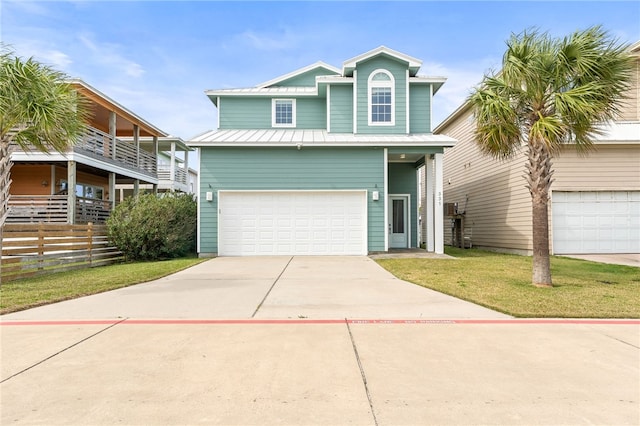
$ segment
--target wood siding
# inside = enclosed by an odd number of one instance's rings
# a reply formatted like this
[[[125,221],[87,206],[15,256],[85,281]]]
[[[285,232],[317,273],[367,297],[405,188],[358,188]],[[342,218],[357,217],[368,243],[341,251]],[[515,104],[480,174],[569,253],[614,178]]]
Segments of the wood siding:
[[[271,98],[253,98],[249,97],[229,98],[224,97],[220,103],[220,129],[267,129],[272,128],[272,102]],[[298,98],[296,101],[296,128],[305,129],[326,129],[326,99],[322,98]],[[281,98],[289,98],[285,96]]]
[[[468,110],[440,132],[458,139],[458,145],[445,151],[444,162],[444,203],[458,203],[458,209],[465,212],[465,236],[471,237],[474,246],[526,253],[530,253],[532,249],[531,214],[531,201],[523,176],[526,157],[524,152],[510,161],[498,161],[482,155],[475,144],[472,133],[476,124]],[[579,155],[572,146],[566,146],[553,162],[555,173],[552,191],[591,191],[640,190],[640,144],[618,145],[596,144],[595,150],[586,156]],[[450,244],[452,237],[450,219],[445,216],[445,243]],[[550,229],[552,229],[552,219],[550,215]]]
[[[331,85],[330,92],[330,114],[331,126],[330,131],[333,133],[352,133],[353,129],[353,85]]]
[[[230,97],[225,97],[220,99],[219,114],[219,129],[264,129],[271,128],[271,109],[272,107],[270,98]]]
[[[38,165],[34,165],[15,163],[11,170],[12,182],[10,189],[11,195],[52,195],[60,192],[60,180],[67,181],[67,171],[66,167],[55,166],[54,180],[51,179],[51,165],[47,164]],[[108,177],[98,176],[82,171],[76,171],[76,179],[78,184],[86,184],[103,188],[105,199],[108,198]],[[45,181],[47,182],[47,186],[41,185]]]
[[[444,203],[458,203],[459,211],[465,211],[465,236],[470,237],[474,246],[529,253],[532,249],[531,234],[531,200],[522,175],[524,170],[524,154],[509,161],[500,161],[481,155],[473,139],[474,121],[470,112],[466,112],[441,132],[458,140],[457,146],[445,150],[444,159]],[[445,244],[450,244],[452,240],[452,231],[450,218],[445,216]]]
[[[430,121],[431,117],[430,92],[430,85],[423,84],[417,85],[410,85],[410,133],[427,133],[431,132],[431,125]]]
[[[406,107],[407,65],[385,56],[378,56],[358,64],[357,73],[357,132],[364,134],[403,134],[407,133],[406,124]],[[368,80],[371,73],[377,69],[383,69],[388,71],[393,75],[395,82],[394,95],[395,117],[395,125],[391,126],[379,125],[373,126],[369,126],[368,121],[369,116],[368,107],[369,103],[368,90]]]
[[[293,148],[261,148],[253,147],[248,149],[238,148],[202,148],[201,153],[200,233],[201,237],[200,253],[217,253],[218,200],[216,191],[223,190],[319,190],[364,189],[370,191],[380,191],[384,186],[384,169],[383,150],[371,148],[304,148],[300,151]],[[368,251],[384,251],[384,202],[382,193],[379,201],[372,201],[368,194]],[[214,192],[213,202],[206,202],[206,192]]]
[[[317,98],[299,98],[296,102],[296,128],[301,129],[326,129],[326,118],[327,114],[326,107],[326,98]]]
[[[324,68],[316,68],[305,73],[295,76],[272,85],[267,87],[291,87],[296,86],[315,87],[316,83],[316,77],[321,76],[336,75],[335,72],[329,70]]]
[[[640,121],[640,54],[636,54],[636,61],[632,85],[627,95],[627,99],[623,101],[622,109],[620,117],[620,121]]]

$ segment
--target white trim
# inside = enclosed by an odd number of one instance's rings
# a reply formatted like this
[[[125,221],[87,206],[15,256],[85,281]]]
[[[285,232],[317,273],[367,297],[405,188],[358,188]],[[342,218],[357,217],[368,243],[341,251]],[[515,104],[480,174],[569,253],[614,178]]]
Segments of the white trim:
[[[220,231],[223,226],[222,213],[223,206],[221,202],[225,193],[229,194],[236,193],[276,193],[278,194],[287,193],[351,193],[363,196],[363,210],[364,223],[361,236],[363,243],[362,251],[360,255],[366,256],[369,250],[368,219],[368,189],[278,189],[270,189],[266,190],[258,189],[234,190],[217,190],[217,207],[218,211],[217,216],[217,239],[218,253],[220,253]]]
[[[418,68],[422,65],[422,61],[418,59],[394,50],[382,45],[374,49],[359,55],[348,60],[343,63],[343,75],[346,75],[344,71],[348,68],[352,68],[356,67],[358,63],[375,56],[383,53],[401,60],[408,63],[409,68]]]
[[[216,129],[220,129],[220,123],[221,105],[221,98],[219,95],[217,98],[217,110],[216,125]]]
[[[326,122],[327,132],[330,133],[331,131],[331,110],[330,103],[331,99],[330,94],[330,85],[327,85],[326,100],[326,107],[327,113]]]
[[[430,153],[425,154],[425,177],[424,181],[425,189],[426,234],[425,238],[426,244],[426,250],[429,252],[434,252],[435,248],[434,229],[434,191],[433,168],[433,161],[430,157]]]
[[[408,68],[406,71],[406,107],[405,111],[406,117],[406,131],[405,133],[409,134],[410,132],[410,91],[409,80],[410,76]]]
[[[272,110],[271,108],[272,116],[272,127],[277,128],[296,128],[296,99],[290,98],[273,98],[272,101]],[[279,102],[284,102],[282,101],[291,102],[292,110],[292,123],[276,123],[276,103]]]
[[[429,107],[429,116],[430,114],[429,120],[429,124],[430,124],[429,128],[430,132],[433,132],[433,85],[429,85],[430,90]]]
[[[376,69],[369,74],[367,81],[367,108],[368,126],[395,126],[396,94],[395,79],[392,73],[384,69]],[[390,88],[391,104],[391,116],[389,122],[374,122],[372,119],[372,90],[374,86],[377,88]],[[373,77],[380,73],[387,75],[391,80],[376,80],[374,83]]]
[[[256,88],[264,88],[289,79],[313,70],[319,68],[323,68],[328,70],[334,73],[339,75],[341,74],[341,70],[322,61],[319,61],[314,63],[280,76],[263,83],[257,85]]]
[[[353,105],[353,133],[354,135],[358,133],[358,124],[357,95],[357,70],[354,70],[353,75],[353,91],[352,95],[353,101],[352,99]]]
[[[410,194],[406,194],[402,193],[398,194],[393,194],[389,194],[389,199],[393,198],[397,198],[406,199],[407,204],[404,212],[405,216],[405,224],[407,236],[407,242],[406,247],[401,248],[411,248],[411,226],[412,224],[410,215],[411,209],[411,198]],[[389,233],[387,227],[387,235]],[[398,248],[397,246],[393,248]]]
[[[388,148],[384,148],[383,153],[383,169],[384,191],[384,223],[383,227],[384,231],[384,250],[385,252],[389,250],[389,243],[388,226],[389,222],[388,213],[389,198],[388,189]]]
[[[443,153],[435,153],[435,164],[434,168],[435,174],[435,180],[434,225],[435,254],[444,254],[444,223],[443,200]]]

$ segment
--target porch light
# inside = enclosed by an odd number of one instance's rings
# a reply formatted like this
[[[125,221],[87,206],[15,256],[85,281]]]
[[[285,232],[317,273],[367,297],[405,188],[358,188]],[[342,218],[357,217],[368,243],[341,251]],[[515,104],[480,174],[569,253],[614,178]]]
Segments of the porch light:
[[[400,159],[405,159],[406,157],[407,156],[403,153],[404,154],[400,154]]]
[[[43,180],[41,183],[42,186],[44,187],[48,186],[48,182],[47,180]]]

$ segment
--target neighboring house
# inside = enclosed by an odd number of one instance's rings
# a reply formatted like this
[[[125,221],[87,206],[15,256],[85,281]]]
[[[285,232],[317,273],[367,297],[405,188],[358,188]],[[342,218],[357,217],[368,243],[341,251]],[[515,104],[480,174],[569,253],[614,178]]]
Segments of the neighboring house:
[[[168,135],[167,134],[81,80],[74,80],[70,83],[90,102],[93,113],[86,136],[77,144],[63,153],[42,153],[35,150],[22,151],[17,145],[12,146],[11,157],[14,163],[11,172],[12,183],[10,189],[8,223],[28,223],[49,222],[68,223],[105,222],[116,201],[116,185],[128,184],[136,187],[141,184],[158,185],[157,139]],[[149,137],[152,142],[146,146],[140,143],[141,137]]]
[[[157,147],[158,151],[157,158],[157,171],[158,183],[155,187],[155,190],[160,193],[167,192],[174,192],[195,193],[195,187],[193,182],[197,181],[197,171],[189,167],[189,160],[188,153],[194,150],[187,146],[181,138],[172,136],[157,138]],[[116,185],[117,194],[116,198],[118,202],[123,200],[127,197],[132,196],[134,192],[134,185],[130,184]],[[140,138],[141,147],[152,150],[154,142],[153,138]],[[150,192],[154,191],[154,185],[150,184],[140,184],[138,190],[143,191]],[[129,137],[127,141],[133,142]]]
[[[580,156],[572,145],[565,146],[553,162],[554,171],[550,207],[551,250],[555,254],[615,253],[640,253],[640,87],[638,83],[640,74],[640,41],[632,46],[631,53],[637,58],[634,84],[619,119],[603,128],[607,131],[595,140],[595,149],[586,156]],[[531,199],[523,177],[526,153],[507,161],[500,161],[481,155],[474,140],[475,119],[469,104],[464,104],[435,129],[434,133],[453,137],[459,141],[455,147],[446,151],[444,158],[444,199],[452,207],[445,219],[445,238],[447,242],[459,246],[463,237],[474,246],[496,250],[526,254],[532,254]]]
[[[434,225],[426,236],[428,250],[443,253],[442,162],[444,148],[454,146],[455,140],[446,136],[432,134],[431,123],[432,98],[446,78],[417,76],[422,61],[382,46],[346,61],[341,69],[319,62],[251,88],[212,90],[205,92],[218,109],[218,129],[196,137],[188,145],[200,148],[198,251],[201,255],[357,255],[418,246],[418,168],[426,163],[434,177],[428,183],[433,195],[423,215]]]

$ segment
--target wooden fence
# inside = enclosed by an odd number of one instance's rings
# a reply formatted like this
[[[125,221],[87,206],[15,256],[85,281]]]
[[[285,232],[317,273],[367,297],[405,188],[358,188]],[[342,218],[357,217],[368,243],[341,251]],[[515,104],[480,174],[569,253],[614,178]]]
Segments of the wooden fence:
[[[109,243],[104,225],[94,225],[90,223],[86,225],[46,224],[12,224],[6,223],[3,229],[0,269],[1,281],[8,281],[20,278],[57,272],[105,265],[119,261],[123,259],[122,253]]]

